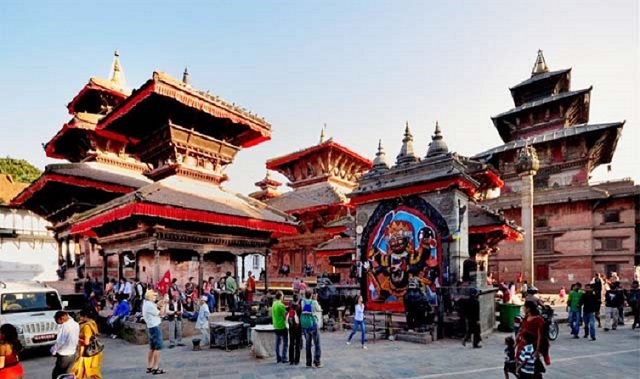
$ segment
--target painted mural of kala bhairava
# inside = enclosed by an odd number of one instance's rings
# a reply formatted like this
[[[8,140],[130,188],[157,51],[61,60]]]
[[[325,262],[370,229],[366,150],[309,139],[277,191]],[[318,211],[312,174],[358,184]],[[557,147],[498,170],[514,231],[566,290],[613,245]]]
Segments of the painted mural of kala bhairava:
[[[403,296],[407,289],[410,279],[416,277],[425,285],[435,289],[440,279],[441,251],[441,245],[440,236],[434,224],[426,217],[415,209],[404,206],[399,206],[386,213],[374,228],[369,237],[367,248],[367,284],[370,309],[390,310],[401,309]]]

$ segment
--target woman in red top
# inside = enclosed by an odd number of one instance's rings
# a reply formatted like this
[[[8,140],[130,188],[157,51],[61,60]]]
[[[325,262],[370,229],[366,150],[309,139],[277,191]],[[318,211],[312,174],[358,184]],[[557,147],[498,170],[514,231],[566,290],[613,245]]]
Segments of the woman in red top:
[[[19,341],[16,329],[12,324],[3,324],[0,328],[0,379],[24,379],[24,371],[22,366],[19,362],[18,353],[22,350],[22,346]]]
[[[518,357],[522,349],[526,344],[524,337],[525,334],[530,334],[534,336],[536,342],[534,346],[536,357],[542,357],[546,365],[550,365],[549,346],[549,341],[545,334],[545,321],[541,316],[536,304],[531,301],[526,301],[524,305],[525,317],[521,324],[520,330],[516,339],[516,357]]]

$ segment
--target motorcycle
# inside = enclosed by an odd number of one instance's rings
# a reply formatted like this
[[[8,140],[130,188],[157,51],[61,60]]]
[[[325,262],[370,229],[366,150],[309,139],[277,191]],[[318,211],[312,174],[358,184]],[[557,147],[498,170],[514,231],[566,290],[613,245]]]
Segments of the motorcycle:
[[[547,333],[548,339],[551,341],[555,341],[559,334],[559,325],[555,319],[555,315],[554,311],[552,307],[548,305],[544,305],[539,307],[541,316],[545,322],[545,329]],[[518,335],[522,322],[526,316],[521,314],[514,317],[514,331],[516,336]]]

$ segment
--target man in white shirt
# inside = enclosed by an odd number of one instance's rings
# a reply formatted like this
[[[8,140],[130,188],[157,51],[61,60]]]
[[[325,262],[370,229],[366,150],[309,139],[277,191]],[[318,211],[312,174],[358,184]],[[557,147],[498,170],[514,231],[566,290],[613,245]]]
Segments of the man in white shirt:
[[[51,350],[52,355],[56,357],[56,362],[52,374],[52,378],[56,379],[59,375],[68,373],[69,369],[75,361],[77,348],[79,340],[79,324],[74,320],[64,311],[58,311],[54,316],[54,320],[59,326],[56,342],[52,347]]]
[[[145,294],[145,300],[142,307],[143,318],[147,326],[150,349],[148,356],[147,373],[151,373],[155,375],[160,374],[165,374],[164,370],[159,368],[160,352],[163,348],[163,340],[162,331],[160,326],[165,310],[165,301],[163,300],[157,303],[156,302],[158,295],[154,290],[147,290]]]

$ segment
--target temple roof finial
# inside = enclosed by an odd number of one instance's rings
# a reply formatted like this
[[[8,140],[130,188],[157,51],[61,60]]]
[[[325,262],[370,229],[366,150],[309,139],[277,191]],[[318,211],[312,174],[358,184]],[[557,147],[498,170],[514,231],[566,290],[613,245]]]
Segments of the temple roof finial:
[[[437,120],[436,123],[434,134],[432,137],[432,141],[429,145],[426,157],[427,158],[448,153],[448,147],[446,143],[443,138],[440,127]]]
[[[376,157],[373,162],[373,170],[384,170],[389,169],[389,166],[386,160],[386,154],[382,145],[382,143],[380,139],[379,141],[378,148],[377,150]]]
[[[188,69],[186,66],[183,73],[182,82],[186,85],[190,85],[190,81]]]
[[[126,87],[126,82],[122,68],[119,59],[119,54],[118,50],[114,50],[114,59],[110,71],[109,79],[112,83],[122,87]]]
[[[326,128],[327,126],[325,122],[322,129],[321,128],[321,133],[319,143],[320,144],[324,143],[326,138],[325,131],[326,133]]]
[[[537,57],[532,70],[532,76],[533,76],[549,72],[549,69],[544,58],[542,50],[538,50]]]
[[[418,160],[414,153],[413,144],[413,137],[410,130],[409,126],[408,121],[406,123],[402,147],[396,159],[396,164],[408,163],[417,162]]]

